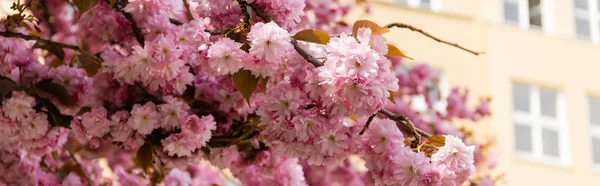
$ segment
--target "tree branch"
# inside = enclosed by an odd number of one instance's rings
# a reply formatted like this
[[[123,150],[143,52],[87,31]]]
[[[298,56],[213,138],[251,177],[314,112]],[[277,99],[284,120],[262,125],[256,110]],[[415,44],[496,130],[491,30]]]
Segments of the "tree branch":
[[[257,15],[258,16],[266,22],[268,22],[272,21],[272,19],[258,4],[252,3],[248,3],[244,1],[243,4],[245,4],[251,7]]]
[[[194,20],[194,18],[192,12],[190,10],[190,6],[187,0],[182,0],[185,8],[187,12],[187,14],[186,14],[188,18],[189,21]]]
[[[47,24],[50,31],[50,36],[53,36],[56,32],[56,30],[53,24],[53,23],[50,22],[50,16],[48,10],[47,3],[48,5],[47,0],[42,0],[40,1],[42,8],[42,16],[44,20]]]
[[[372,121],[376,115],[377,114],[374,114],[370,116],[367,121],[365,125],[361,131],[360,131],[359,135],[363,135],[366,130],[370,125]]]
[[[410,119],[402,115],[398,115],[391,112],[385,109],[382,109],[378,112],[384,115],[390,119],[402,124],[410,129],[412,133],[414,133],[417,140],[420,140],[420,137],[423,136],[428,138],[432,136],[432,135],[414,126],[414,125]]]
[[[430,38],[438,42],[446,44],[463,50],[473,54],[476,55],[485,54],[485,52],[478,52],[471,50],[459,45],[456,43],[452,43],[438,38],[432,35],[427,32],[423,31],[423,30],[407,24],[401,23],[392,23],[385,26],[388,28],[396,27],[400,28],[404,28],[420,33],[425,36]]]
[[[291,38],[291,42],[294,47],[295,50],[306,60],[312,64],[316,67],[323,66],[322,62],[321,62],[313,56],[309,54],[306,50],[303,49],[295,39]]]
[[[43,43],[50,46],[55,46],[61,48],[66,48],[74,50],[81,53],[85,53],[89,55],[89,56],[93,56],[97,61],[103,61],[103,60],[92,54],[84,50],[78,46],[66,44],[49,40],[43,39],[37,36],[27,35],[19,33],[14,32],[4,31],[5,32],[0,32],[0,36],[9,38],[10,37],[17,38],[21,38],[27,40],[32,40],[36,41],[40,43]]]
[[[238,4],[239,4],[241,9],[241,13],[243,16],[243,21],[244,25],[243,27],[244,29],[248,29],[250,26],[250,20],[251,16],[249,12],[248,11],[248,3],[245,2],[241,0],[237,0]]]
[[[143,35],[137,23],[134,19],[130,13],[126,12],[122,9],[125,7],[121,3],[117,3],[116,5],[116,9],[124,15],[127,20],[131,23],[131,26],[136,37],[136,39],[141,46],[144,47],[145,40]]]

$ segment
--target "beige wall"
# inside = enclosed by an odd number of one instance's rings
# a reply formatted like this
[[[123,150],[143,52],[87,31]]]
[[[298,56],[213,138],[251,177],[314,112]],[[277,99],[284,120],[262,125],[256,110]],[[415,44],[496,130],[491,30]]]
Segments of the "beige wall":
[[[394,29],[385,36],[408,55],[419,61],[426,62],[443,71],[448,78],[451,86],[458,85],[470,87],[473,103],[480,96],[492,96],[493,117],[483,121],[481,128],[492,129],[485,132],[496,135],[503,152],[499,169],[505,172],[508,185],[580,185],[589,186],[600,185],[600,170],[593,170],[592,165],[591,144],[588,131],[588,116],[587,95],[600,95],[600,56],[600,46],[587,41],[575,38],[572,0],[551,0],[553,7],[555,30],[554,34],[547,34],[540,30],[533,29],[527,30],[514,25],[503,24],[503,0],[443,0],[442,9],[435,12],[420,8],[411,8],[395,4],[390,0],[373,0],[373,13],[367,16],[359,13],[353,14],[349,20],[368,19],[383,25],[394,22],[403,22],[425,30],[440,38],[455,42],[468,48],[488,52],[483,56],[475,56],[452,47],[436,42],[417,33],[405,30]],[[567,166],[556,166],[520,159],[514,155],[513,147],[512,96],[511,86],[513,81],[523,82],[556,89],[563,95],[566,103],[568,151],[570,155]]]

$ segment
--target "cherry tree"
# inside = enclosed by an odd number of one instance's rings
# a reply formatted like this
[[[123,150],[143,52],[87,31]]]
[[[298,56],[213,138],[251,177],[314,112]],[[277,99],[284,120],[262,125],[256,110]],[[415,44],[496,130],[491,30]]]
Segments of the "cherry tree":
[[[492,139],[480,140],[468,127],[453,125],[456,120],[477,121],[490,115],[487,97],[473,107],[468,106],[468,90],[456,87],[442,97],[434,70],[423,64],[409,66],[402,61],[408,57],[395,46],[388,43],[385,34],[394,28],[409,29],[476,55],[480,53],[440,39],[422,30],[403,23],[383,25],[364,19],[350,24],[343,18],[355,4],[333,0],[30,0],[15,2],[11,8],[16,12],[0,22],[0,185],[229,185],[234,183],[222,173],[228,171],[244,185],[464,185],[493,185],[502,178],[493,171],[498,154]],[[415,111],[411,97],[425,97],[427,107],[425,111]],[[433,107],[439,101],[448,105],[441,110]]]

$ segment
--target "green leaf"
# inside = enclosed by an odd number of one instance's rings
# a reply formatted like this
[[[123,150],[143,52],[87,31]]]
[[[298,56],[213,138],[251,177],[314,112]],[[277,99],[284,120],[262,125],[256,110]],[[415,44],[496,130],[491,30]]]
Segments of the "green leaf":
[[[70,124],[73,117],[71,116],[61,114],[59,110],[53,103],[46,99],[40,101],[41,104],[46,108],[49,122],[50,122],[51,126],[59,126],[67,128],[70,128]]]
[[[49,66],[49,67],[54,68],[58,67],[59,66],[64,65],[64,61],[58,58],[53,59],[50,63]]]
[[[330,38],[330,36],[324,32],[319,30],[311,29],[306,29],[308,30],[303,30],[297,33],[293,36],[291,37],[297,40],[315,43],[320,44],[326,44],[329,42]]]
[[[242,94],[249,104],[250,104],[250,98],[252,94],[255,90],[260,79],[253,75],[250,71],[241,69],[239,71],[232,75],[232,77],[234,84],[235,88]]]
[[[80,116],[83,115],[83,114],[91,111],[91,108],[89,107],[82,107],[78,112],[76,115],[76,116]]]
[[[49,45],[43,42],[36,42],[33,46],[33,48],[39,48],[44,49],[55,55],[58,59],[64,59],[65,55],[63,48],[53,45]]]
[[[72,172],[76,173],[79,177],[83,178],[87,178],[87,177],[84,172],[82,167],[80,165],[73,163],[69,163],[71,162],[64,164],[57,172],[60,179],[64,179],[67,176]]]
[[[407,58],[413,60],[413,58],[407,56],[396,47],[394,45],[388,44],[388,53],[385,55],[388,56],[402,57]]]
[[[37,89],[50,94],[57,98],[61,103],[67,106],[73,106],[77,104],[77,103],[73,98],[65,87],[59,84],[55,83],[50,79],[39,81],[35,86]]]
[[[264,77],[261,76],[259,79],[260,87],[262,92],[265,92],[266,90],[267,85],[268,83],[269,77],[264,78]]]
[[[9,78],[8,77],[0,76],[0,100],[2,100],[2,98],[6,96],[16,88],[17,86],[16,82]]]
[[[86,72],[89,77],[94,76],[99,70],[102,66],[100,60],[99,62],[98,58],[88,53],[80,53],[78,54],[72,58],[72,64],[77,64],[79,68],[83,68]]]
[[[211,150],[209,147],[205,146],[203,147],[201,147],[200,150],[204,153],[205,157],[210,158]]]
[[[371,29],[373,34],[383,34],[389,32],[389,29],[385,27],[382,27],[375,23],[371,21],[365,20],[359,20],[354,23],[353,28],[352,34],[354,37],[358,37],[357,36],[358,29],[364,27],[369,28]]]
[[[57,151],[53,151],[52,154],[53,159],[56,161],[58,161],[59,156],[58,158],[58,152]]]
[[[440,148],[444,146],[445,144],[445,137],[442,135],[436,135],[429,137],[429,140],[432,145],[437,148]]]
[[[389,95],[388,99],[389,100],[393,103],[396,104],[394,97],[394,92],[388,90],[388,92],[390,93],[390,97]]]
[[[99,1],[100,0],[73,0],[73,4],[76,6],[79,11],[79,13],[78,18],[86,12],[95,6]]]
[[[153,157],[152,148],[148,143],[145,143],[144,145],[139,148],[136,154],[137,161],[141,167],[147,173],[149,168],[152,164]]]

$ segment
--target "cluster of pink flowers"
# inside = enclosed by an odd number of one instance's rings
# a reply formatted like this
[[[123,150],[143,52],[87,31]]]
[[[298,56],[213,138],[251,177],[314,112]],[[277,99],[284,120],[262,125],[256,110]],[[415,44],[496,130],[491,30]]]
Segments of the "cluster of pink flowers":
[[[124,15],[115,10],[111,8],[109,3],[105,1],[101,1],[90,11],[87,12],[80,17],[78,21],[81,29],[87,29],[89,34],[101,40],[106,41],[112,40],[121,41],[125,40],[127,36],[133,32],[130,28],[131,28],[131,23],[126,19]]]
[[[467,94],[454,89],[446,99],[448,105],[444,113],[436,112],[420,113],[411,108],[410,97],[426,95],[429,110],[435,101],[430,94],[434,72],[427,65],[417,65],[408,70],[398,70],[399,62],[388,56],[388,44],[383,35],[365,27],[357,29],[355,35],[348,35],[350,26],[342,21],[352,5],[335,0],[204,0],[174,1],[160,0],[100,1],[79,17],[80,6],[57,0],[47,0],[41,5],[48,9],[32,9],[33,14],[42,20],[39,28],[26,21],[13,28],[13,20],[1,20],[0,31],[17,33],[39,37],[38,41],[0,37],[0,130],[0,185],[227,185],[218,169],[229,169],[244,185],[461,185],[475,172],[475,164],[483,162],[492,168],[495,161],[487,160],[482,149],[467,145],[482,146],[480,142],[460,140],[467,135],[449,123],[452,118],[476,120],[489,115],[489,99],[483,99],[479,106],[473,109],[466,106]],[[420,128],[433,134],[445,134],[445,145],[430,153],[418,152],[409,144],[413,138],[405,138],[395,122],[376,114],[383,108],[408,117]],[[317,28],[334,35],[325,45],[291,40],[295,32],[307,28]],[[353,157],[365,159],[367,171],[357,170]],[[78,47],[45,46],[54,41]],[[375,117],[369,128],[363,128],[369,116]],[[307,62],[304,50],[318,62]],[[389,100],[393,93],[396,97],[393,105]],[[263,11],[270,19],[261,18]]]
[[[36,99],[20,91],[12,93],[12,97],[2,101],[0,120],[0,149],[12,152],[22,150],[28,151],[32,153],[43,154],[51,152],[61,147],[67,140],[68,129],[61,127],[56,127],[50,126],[48,115],[42,112],[37,112],[34,108],[37,104]]]
[[[453,136],[445,136],[446,145],[440,149],[429,158],[422,152],[418,153],[403,144],[403,135],[398,130],[394,130],[396,126],[395,122],[387,119],[381,120],[375,119],[373,127],[365,133],[361,155],[365,158],[366,164],[370,171],[377,185],[462,185],[472,173],[475,168],[473,164],[473,156],[474,146],[467,146],[459,139]],[[383,164],[387,166],[378,166]]]
[[[283,0],[248,0],[247,2],[251,3],[255,3],[261,7],[264,11],[275,19],[274,21],[280,25],[287,30],[292,30],[305,14],[304,9],[306,5],[304,0],[297,0],[293,1]]]
[[[200,21],[194,21],[165,31],[165,33],[157,35],[153,42],[146,42],[144,47],[137,45],[132,47],[131,54],[124,57],[122,53],[127,51],[120,52],[117,48],[107,51],[101,55],[106,61],[102,63],[104,72],[113,74],[120,82],[128,84],[141,83],[151,91],[156,91],[160,88],[164,93],[182,94],[186,87],[194,81],[194,76],[190,71],[190,65],[196,64],[198,58],[199,48],[205,47],[208,42],[209,34],[204,31],[204,24]]]
[[[259,151],[254,154],[255,158],[249,161],[248,159],[251,154],[243,153],[236,150],[234,146],[229,148],[215,149],[211,152],[210,159],[212,163],[221,168],[228,168],[236,178],[240,179],[244,184],[249,186],[270,185],[281,185],[298,186],[307,185],[302,168],[297,158],[289,158],[277,155],[267,151]]]
[[[391,92],[398,91],[398,79],[393,76],[389,64],[384,56],[387,52],[387,46],[383,37],[379,34],[372,34],[371,29],[365,28],[359,28],[357,39],[343,33],[339,38],[332,38],[327,47],[327,62],[321,67],[317,68],[319,81],[319,84],[323,86],[324,94],[321,98],[322,102],[330,109],[333,115],[344,116],[355,116],[359,117],[372,115],[384,106]]]

